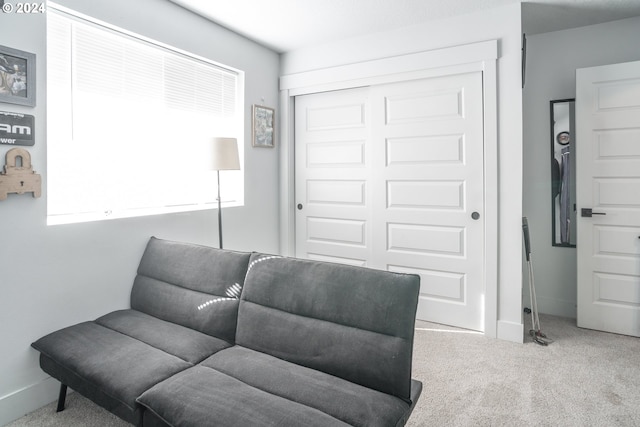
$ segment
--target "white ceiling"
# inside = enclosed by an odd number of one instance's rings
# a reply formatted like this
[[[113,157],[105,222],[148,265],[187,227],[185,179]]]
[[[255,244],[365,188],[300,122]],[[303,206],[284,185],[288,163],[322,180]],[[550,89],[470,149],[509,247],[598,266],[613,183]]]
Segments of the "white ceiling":
[[[169,0],[195,12],[218,24],[281,53],[298,49],[307,46],[316,45],[371,33],[380,32],[519,2],[524,3],[523,29],[526,34],[534,34],[606,22],[640,15],[640,0],[212,0]]]

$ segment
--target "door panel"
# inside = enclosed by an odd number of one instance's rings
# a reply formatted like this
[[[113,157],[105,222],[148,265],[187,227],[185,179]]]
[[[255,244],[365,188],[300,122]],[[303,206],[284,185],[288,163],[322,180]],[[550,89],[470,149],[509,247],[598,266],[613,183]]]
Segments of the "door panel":
[[[424,180],[422,181],[391,181],[387,183],[387,208],[392,209],[406,208],[419,209],[449,209],[460,210],[464,209],[464,181],[432,181]]]
[[[435,254],[464,257],[465,240],[463,227],[452,227],[432,226],[408,224],[387,223],[388,229],[387,238],[388,244],[387,251],[399,253],[422,254]]]
[[[295,112],[296,162],[296,256],[331,262],[339,262],[354,265],[367,265],[370,258],[371,234],[370,157],[368,88],[300,96],[296,98]]]
[[[334,142],[328,141],[310,142],[307,147],[307,167],[331,167],[335,168],[342,167],[365,167],[364,151],[366,140],[357,140],[355,141],[340,141]]]
[[[640,62],[635,62],[577,70],[577,139],[579,146],[577,153],[577,199],[579,208],[592,208],[594,213],[604,214],[578,218],[578,326],[640,337]]]
[[[463,142],[461,133],[452,135],[441,135],[431,136],[395,138],[387,138],[386,166],[398,166],[410,164],[428,166],[432,164],[462,164],[463,160],[462,154]]]
[[[373,152],[376,171],[373,178],[375,223],[373,238],[377,244],[373,248],[375,264],[390,270],[415,273],[421,275],[421,288],[417,318],[477,330],[484,330],[484,306],[484,215],[482,86],[481,73],[465,74],[373,87],[371,95],[373,132],[373,147],[384,147]],[[473,221],[471,214],[478,211],[479,219]]]
[[[481,72],[473,73],[296,97],[296,203],[303,205],[296,214],[296,256],[421,275],[421,287],[417,318],[477,330],[483,330],[484,290],[484,212],[482,83]],[[479,220],[471,219],[472,212],[479,213]]]

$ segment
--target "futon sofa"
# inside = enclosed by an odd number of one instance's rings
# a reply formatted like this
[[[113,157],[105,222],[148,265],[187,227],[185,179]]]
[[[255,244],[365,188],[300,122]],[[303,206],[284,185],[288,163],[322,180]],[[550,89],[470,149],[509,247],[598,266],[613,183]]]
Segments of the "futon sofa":
[[[148,426],[404,426],[421,393],[422,383],[411,378],[415,314],[419,289],[419,276],[256,253],[244,253],[152,238],[146,246],[131,290],[130,307],[48,334],[31,344],[40,354],[40,368],[61,382],[58,410],[63,410],[67,386],[132,424]]]

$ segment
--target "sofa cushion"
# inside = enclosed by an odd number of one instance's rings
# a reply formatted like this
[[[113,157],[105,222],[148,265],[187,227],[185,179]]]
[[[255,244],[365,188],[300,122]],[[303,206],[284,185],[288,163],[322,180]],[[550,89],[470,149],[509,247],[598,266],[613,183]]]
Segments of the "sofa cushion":
[[[234,341],[239,296],[244,280],[250,254],[217,249],[191,244],[168,241],[152,237],[149,241],[140,263],[131,294],[131,308],[161,319],[187,327],[230,342]]]
[[[198,365],[171,377],[142,394],[137,401],[146,408],[145,414],[150,411],[168,426],[195,427],[214,425],[218,427],[237,426],[276,426],[280,427],[297,426],[314,427],[346,426],[348,425],[320,411],[258,389],[213,369]]]
[[[232,346],[227,342],[220,339],[179,325],[164,321],[135,310],[121,310],[110,313],[95,320],[95,323],[136,339],[170,354],[192,364],[196,364],[217,351]]]
[[[322,372],[290,363],[265,354],[239,346],[235,346],[215,354],[201,363],[202,366],[210,367],[239,380],[246,384],[261,390],[319,410],[353,426],[394,426],[403,419],[411,406],[399,398],[370,389]]]
[[[254,253],[251,258],[240,303],[236,340],[237,344],[304,366],[318,370],[379,391],[410,401],[411,377],[411,363],[415,317],[419,288],[419,276],[306,260],[277,257]]]
[[[85,322],[56,331],[41,338],[31,345],[43,355],[48,363],[42,366],[43,370],[73,388],[76,384],[87,383],[94,389],[126,406],[133,412],[136,408],[135,399],[144,391],[163,380],[193,365],[133,338],[92,322]],[[68,377],[71,372],[74,378]]]

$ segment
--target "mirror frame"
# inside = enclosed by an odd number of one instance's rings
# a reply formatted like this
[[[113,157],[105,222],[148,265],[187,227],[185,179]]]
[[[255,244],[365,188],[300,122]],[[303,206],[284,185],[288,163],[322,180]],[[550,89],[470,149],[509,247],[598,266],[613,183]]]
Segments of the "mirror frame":
[[[550,140],[551,154],[550,158],[551,164],[551,204],[552,226],[552,246],[576,248],[576,202],[575,179],[575,98],[550,100]],[[556,106],[562,104],[569,104],[569,116],[568,121],[562,129],[556,129],[557,118],[556,113]],[[562,159],[558,160],[558,153],[564,147],[569,147],[568,154],[569,160],[566,166]],[[562,200],[569,204],[564,213],[565,219],[568,223],[568,228],[561,228]],[[568,170],[568,175],[564,175],[564,170]]]

